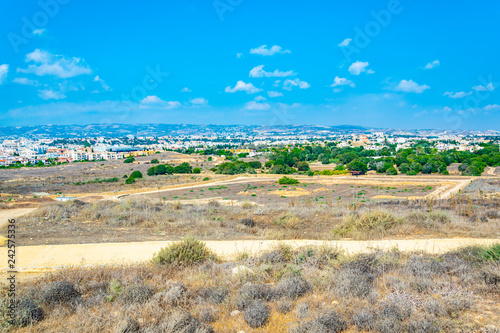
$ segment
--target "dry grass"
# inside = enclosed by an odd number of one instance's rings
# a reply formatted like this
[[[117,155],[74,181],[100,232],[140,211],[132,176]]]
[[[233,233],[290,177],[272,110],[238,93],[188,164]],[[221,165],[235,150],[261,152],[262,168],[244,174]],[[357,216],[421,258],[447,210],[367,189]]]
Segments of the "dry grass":
[[[161,266],[150,264],[130,266],[67,269],[19,283],[20,297],[38,305],[44,314],[43,319],[23,327],[10,327],[3,323],[3,331],[26,332],[112,332],[119,327],[136,324],[145,332],[163,327],[168,332],[182,332],[165,328],[184,323],[210,333],[209,325],[217,332],[317,332],[323,330],[336,333],[345,329],[384,332],[395,331],[427,332],[450,331],[494,331],[493,325],[498,325],[500,292],[499,269],[500,246],[486,248],[467,248],[437,256],[420,253],[402,253],[396,250],[385,252],[380,251],[351,256],[340,253],[334,248],[305,248],[294,251],[284,246],[274,250],[284,253],[278,261],[264,261],[259,258],[272,255],[262,255],[258,258],[247,258],[237,262],[208,262],[193,266]],[[44,302],[46,295],[54,295],[56,289],[66,290],[63,302]],[[233,275],[232,267],[246,265],[254,273]],[[1,298],[6,298],[6,288],[2,288]]]
[[[361,240],[391,238],[439,238],[460,237],[491,238],[500,236],[500,201],[492,199],[474,199],[464,196],[438,201],[434,200],[420,201],[390,201],[347,205],[300,205],[280,204],[264,206],[253,205],[227,206],[212,202],[205,204],[192,204],[176,202],[165,204],[160,201],[137,198],[118,202],[110,201],[101,201],[94,203],[86,203],[79,201],[44,204],[29,216],[18,219],[23,244],[28,245],[95,242],[132,241],[178,239],[189,233],[201,239],[318,239],[329,240],[347,237]],[[254,223],[240,223],[250,220]]]

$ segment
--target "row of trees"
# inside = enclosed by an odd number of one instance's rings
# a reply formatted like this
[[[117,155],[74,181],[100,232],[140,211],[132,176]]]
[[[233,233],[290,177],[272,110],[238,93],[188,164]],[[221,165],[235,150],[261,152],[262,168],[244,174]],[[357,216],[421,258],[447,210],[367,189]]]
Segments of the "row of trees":
[[[156,166],[150,167],[147,171],[148,176],[162,175],[169,174],[181,174],[200,173],[202,169],[195,167],[194,169],[189,163],[185,162],[175,166],[175,167],[169,164],[160,164]]]
[[[448,174],[447,167],[453,163],[461,163],[459,170],[465,175],[480,176],[486,166],[500,166],[500,157],[499,146],[495,144],[480,144],[484,148],[475,152],[451,150],[439,152],[433,147],[433,143],[426,141],[419,141],[411,148],[396,150],[396,145],[390,145],[380,150],[367,150],[362,147],[336,147],[335,143],[328,143],[323,146],[315,145],[297,146],[293,148],[274,149],[269,161],[264,165],[269,168],[269,173],[289,174],[298,171],[310,170],[307,161],[319,161],[325,164],[335,163],[352,171],[360,171],[364,173],[371,170],[381,173],[393,175],[399,172],[409,175],[437,173]]]

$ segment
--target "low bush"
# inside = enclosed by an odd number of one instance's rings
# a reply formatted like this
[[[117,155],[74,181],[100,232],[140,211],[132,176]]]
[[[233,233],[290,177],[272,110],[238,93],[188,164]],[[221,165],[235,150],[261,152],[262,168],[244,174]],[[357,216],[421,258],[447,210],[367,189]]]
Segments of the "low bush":
[[[334,290],[340,297],[354,297],[365,298],[373,291],[373,283],[376,277],[369,266],[359,264],[361,265],[348,265],[342,268],[333,276]]]
[[[72,283],[65,281],[59,281],[50,283],[43,288],[41,298],[43,303],[52,305],[69,303],[73,301],[81,299],[81,294],[77,291]]]
[[[316,319],[305,322],[297,327],[291,329],[290,332],[293,333],[315,333],[319,332],[332,333],[336,333],[344,331],[347,329],[347,324],[345,320],[335,311],[332,310],[319,315]]]
[[[236,304],[239,310],[243,310],[251,303],[256,300],[261,300],[268,301],[273,298],[273,293],[270,287],[266,285],[262,285],[247,283],[241,287],[238,291],[236,300]]]
[[[280,281],[277,285],[274,291],[275,296],[277,297],[290,299],[292,300],[303,296],[307,293],[312,290],[311,284],[307,281],[300,277],[292,277]]]
[[[229,293],[230,292],[226,289],[215,287],[208,287],[206,288],[202,288],[198,290],[197,295],[203,300],[213,304],[219,304],[223,303],[226,299]]]
[[[243,317],[246,322],[250,327],[255,328],[261,327],[265,325],[268,321],[270,316],[270,310],[268,306],[261,300],[257,300],[252,302],[247,306],[243,312]]]
[[[258,260],[263,263],[284,263],[292,261],[294,254],[292,247],[286,244],[279,243],[272,249],[261,254]]]
[[[124,319],[118,323],[113,332],[114,333],[132,333],[139,332],[140,330],[140,325],[134,320],[130,318],[126,318],[128,319]]]
[[[44,319],[44,312],[40,306],[34,300],[26,298],[22,298],[18,303],[15,311],[16,317],[11,324],[22,327],[27,326],[31,326],[36,323]],[[7,314],[9,311],[5,300],[2,305],[1,315],[0,323],[0,329],[4,326],[1,321],[4,320],[11,317]]]
[[[299,184],[299,181],[297,179],[291,178],[285,176],[279,179],[278,182],[280,184],[286,185],[286,184],[290,185]]]
[[[134,285],[123,288],[119,297],[120,301],[128,305],[136,303],[144,303],[150,299],[154,295],[154,291],[151,287],[147,286],[135,286]]]
[[[152,262],[163,265],[187,265],[199,263],[209,260],[214,261],[219,261],[218,257],[209,249],[207,247],[205,243],[200,241],[193,237],[186,237],[181,241],[172,243],[172,244],[162,249],[154,255]]]
[[[256,223],[255,222],[253,219],[249,218],[244,218],[240,220],[240,224],[242,224],[248,227],[254,227]]]
[[[152,327],[148,332],[176,333],[186,333],[190,332],[195,333],[214,333],[214,330],[209,325],[202,323],[195,318],[191,316],[190,312],[184,311],[176,311],[165,319],[158,327]]]

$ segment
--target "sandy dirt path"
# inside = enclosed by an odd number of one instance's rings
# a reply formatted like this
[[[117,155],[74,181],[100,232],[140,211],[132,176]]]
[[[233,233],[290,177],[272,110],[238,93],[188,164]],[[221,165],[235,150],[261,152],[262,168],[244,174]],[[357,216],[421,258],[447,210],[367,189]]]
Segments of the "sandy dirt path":
[[[212,182],[202,183],[204,184],[190,185],[177,187],[162,189],[150,191],[133,193],[119,195],[103,198],[106,200],[115,200],[127,198],[131,196],[157,193],[173,191],[189,189],[195,188],[204,187],[215,185],[222,185],[242,183],[255,182],[259,182],[276,180],[279,178],[272,178],[250,177],[239,177],[234,179]]]
[[[2,228],[6,225],[8,224],[8,220],[10,219],[14,219],[19,217],[30,213],[36,209],[37,208],[22,208],[18,209],[12,209],[0,210],[0,228]]]
[[[457,181],[456,182],[458,183],[450,188],[449,186],[444,186],[439,188],[425,197],[425,198],[446,199],[447,199],[456,194],[461,190],[468,186],[474,179],[475,178],[465,178],[465,179]]]
[[[36,209],[37,208],[22,208],[18,209],[12,209],[0,210],[0,229],[4,228],[8,223],[9,219],[15,219],[19,217],[30,213]],[[6,243],[7,239],[5,236],[0,234],[0,245],[2,245]],[[7,231],[5,231],[6,235]]]
[[[16,255],[17,270],[21,272],[38,272],[71,266],[84,266],[128,264],[148,261],[152,258],[155,252],[172,243],[171,241],[123,243],[53,245],[17,247]],[[265,240],[207,241],[207,246],[224,258],[230,258],[238,252],[245,251],[251,254],[255,254],[270,248],[279,243],[285,243],[295,247],[309,245],[320,245],[325,244],[337,247],[349,253],[355,253],[366,252],[374,248],[387,250],[396,247],[402,251],[425,251],[431,253],[441,253],[465,246],[479,244],[484,245],[496,243],[500,243],[500,239],[458,239],[396,240],[362,241],[328,241],[306,240],[280,241]],[[0,266],[4,274],[7,269],[6,247],[1,249]]]
[[[495,175],[496,168],[492,167],[488,167],[488,169],[486,173],[486,175],[488,175],[495,176],[496,174]]]

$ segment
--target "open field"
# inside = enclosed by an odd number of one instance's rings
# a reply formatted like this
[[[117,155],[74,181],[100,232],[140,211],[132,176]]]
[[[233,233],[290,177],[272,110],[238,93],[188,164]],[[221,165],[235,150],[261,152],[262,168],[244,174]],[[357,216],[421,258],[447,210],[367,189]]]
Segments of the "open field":
[[[4,169],[0,171],[0,193],[11,194],[31,195],[35,192],[46,192],[51,195],[58,193],[71,194],[84,194],[89,193],[118,191],[148,187],[158,187],[159,182],[163,185],[180,184],[199,181],[206,176],[196,175],[176,175],[144,178],[140,184],[125,184],[123,176],[129,175],[134,171],[139,171],[144,175],[151,166],[150,161],[155,158],[162,163],[170,163],[176,165],[187,161],[194,167],[209,168],[213,167],[214,162],[207,161],[205,157],[187,155],[170,152],[158,154],[142,157],[137,157],[135,163],[123,163],[123,160],[88,162],[64,164],[51,167],[37,167],[14,169]],[[116,178],[120,179],[116,182],[107,182],[102,180]]]
[[[175,240],[189,234],[205,240],[273,239],[308,239],[331,240],[350,238],[363,240],[372,239],[414,239],[459,237],[488,238],[500,237],[500,201],[488,198],[474,198],[464,195],[454,196],[449,199],[437,199],[432,197],[416,200],[382,200],[361,202],[341,201],[297,201],[291,200],[264,205],[247,202],[240,203],[229,201],[230,205],[222,205],[216,200],[195,203],[188,201],[163,202],[156,194],[146,195],[130,195],[120,200],[101,200],[93,202],[75,201],[64,203],[46,203],[31,213],[17,219],[18,241],[23,245],[76,244],[112,242],[130,242]]]

